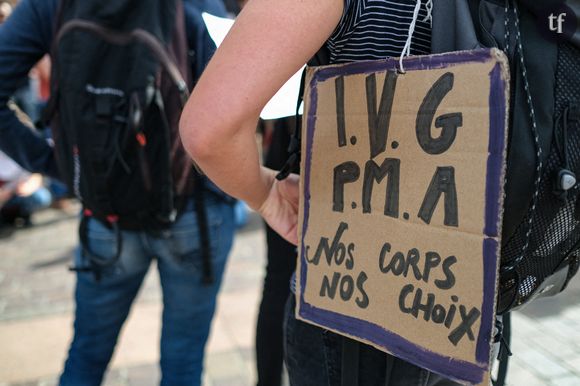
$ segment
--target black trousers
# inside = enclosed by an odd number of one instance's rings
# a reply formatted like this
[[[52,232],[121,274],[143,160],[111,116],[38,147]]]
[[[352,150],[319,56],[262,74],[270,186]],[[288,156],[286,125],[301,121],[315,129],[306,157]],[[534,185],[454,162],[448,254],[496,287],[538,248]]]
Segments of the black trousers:
[[[280,386],[283,362],[283,325],[285,304],[290,293],[290,279],[295,269],[297,256],[296,247],[286,241],[266,225],[267,247],[267,266],[257,324],[256,339],[256,356],[258,380],[258,386]],[[283,166],[287,158],[287,149],[291,133],[294,128],[294,117],[279,119],[275,123],[271,142],[266,153],[264,165],[278,171]]]
[[[296,266],[296,247],[283,239],[270,228],[266,227],[268,247],[268,260],[257,324],[256,339],[256,356],[259,386],[280,386],[283,362],[283,325],[285,304],[290,292],[290,280]]]

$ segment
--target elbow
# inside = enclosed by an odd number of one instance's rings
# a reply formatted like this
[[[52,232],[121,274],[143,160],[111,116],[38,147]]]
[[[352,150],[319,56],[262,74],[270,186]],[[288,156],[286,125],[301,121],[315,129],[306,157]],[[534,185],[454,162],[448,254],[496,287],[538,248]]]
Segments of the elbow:
[[[185,149],[194,161],[203,163],[203,160],[209,158],[210,154],[215,151],[215,145],[217,142],[218,135],[217,130],[213,130],[207,125],[203,124],[202,119],[195,119],[195,116],[186,109],[181,116],[179,124],[179,130],[182,143]]]
[[[232,144],[240,141],[244,141],[253,136],[258,115],[253,113],[245,105],[232,103],[233,99],[226,96],[225,92],[221,93],[209,92],[199,89],[201,83],[198,83],[186,105],[182,113],[179,124],[179,131],[184,148],[197,164],[203,168],[222,156],[231,152]],[[253,126],[250,122],[254,122]]]

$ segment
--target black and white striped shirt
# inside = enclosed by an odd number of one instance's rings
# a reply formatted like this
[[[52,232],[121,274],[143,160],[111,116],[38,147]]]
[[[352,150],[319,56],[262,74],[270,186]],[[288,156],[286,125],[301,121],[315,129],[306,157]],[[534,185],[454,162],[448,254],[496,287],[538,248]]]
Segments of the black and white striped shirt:
[[[337,27],[327,42],[327,46],[330,51],[330,63],[343,63],[364,60],[383,59],[387,57],[400,57],[403,50],[409,33],[409,27],[412,21],[416,0],[344,0],[344,10],[343,15]],[[422,0],[420,10],[411,44],[411,55],[430,54],[431,24],[427,17],[427,0]]]

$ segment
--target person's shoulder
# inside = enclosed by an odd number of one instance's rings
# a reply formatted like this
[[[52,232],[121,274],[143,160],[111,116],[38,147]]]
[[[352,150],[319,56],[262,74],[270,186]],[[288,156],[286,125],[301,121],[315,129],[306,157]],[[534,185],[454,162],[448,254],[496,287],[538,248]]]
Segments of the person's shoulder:
[[[55,17],[58,6],[59,0],[22,0],[18,5],[24,7],[28,6],[29,9],[37,13],[37,15],[47,19],[51,20]]]
[[[60,0],[21,0],[16,7],[11,16],[13,20],[13,27],[19,26],[23,28],[28,28],[35,33],[40,33],[44,37],[51,37],[58,6]]]
[[[26,44],[34,41],[48,50],[52,37],[59,0],[21,0],[15,8],[10,17],[5,24],[7,28],[5,38],[10,41],[18,36],[26,36]]]

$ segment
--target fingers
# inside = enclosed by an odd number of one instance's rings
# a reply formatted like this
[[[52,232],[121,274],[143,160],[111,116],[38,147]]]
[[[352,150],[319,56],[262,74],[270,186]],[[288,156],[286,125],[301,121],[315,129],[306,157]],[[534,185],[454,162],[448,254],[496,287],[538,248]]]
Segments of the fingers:
[[[273,185],[267,198],[261,206],[258,211],[269,225],[273,229],[285,239],[296,246],[298,242],[297,230],[298,226],[299,194],[299,177],[296,175],[290,175],[287,179],[280,181],[274,180]]]
[[[280,195],[297,211],[299,206],[299,193],[300,195],[299,186],[299,176],[295,174],[291,174],[284,180],[280,183],[279,187],[280,191]]]

